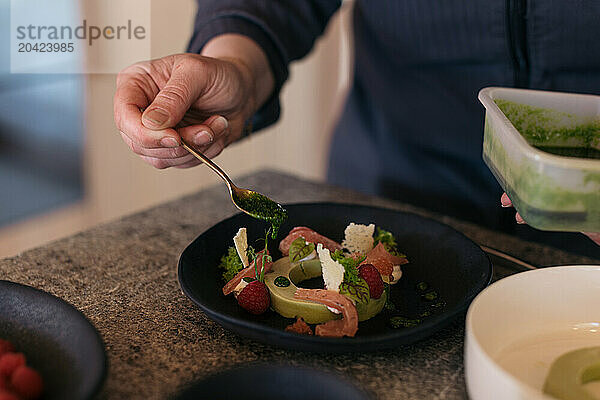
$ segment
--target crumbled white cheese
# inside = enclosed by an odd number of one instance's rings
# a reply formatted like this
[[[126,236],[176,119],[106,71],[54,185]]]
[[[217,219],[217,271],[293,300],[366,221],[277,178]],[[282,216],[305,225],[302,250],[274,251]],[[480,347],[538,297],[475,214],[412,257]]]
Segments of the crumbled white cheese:
[[[366,225],[351,223],[344,230],[345,237],[341,245],[352,253],[357,252],[364,254],[370,251],[373,247],[373,243],[374,241],[373,236],[375,228],[375,224]]]
[[[393,280],[388,283],[392,284],[396,284],[399,280],[401,278],[402,274],[401,266],[399,265],[395,265],[394,267],[393,265],[392,278]]]
[[[233,239],[235,247],[244,267],[249,267],[249,261],[246,253],[248,248],[247,237],[247,232],[245,227],[239,229]]]
[[[345,269],[341,264],[331,258],[329,250],[323,247],[323,245],[319,243],[317,246],[317,251],[321,265],[323,278],[326,289],[330,290],[339,291],[339,287],[343,280]]]
[[[233,294],[236,299],[239,294],[248,284],[243,278],[234,289]]]

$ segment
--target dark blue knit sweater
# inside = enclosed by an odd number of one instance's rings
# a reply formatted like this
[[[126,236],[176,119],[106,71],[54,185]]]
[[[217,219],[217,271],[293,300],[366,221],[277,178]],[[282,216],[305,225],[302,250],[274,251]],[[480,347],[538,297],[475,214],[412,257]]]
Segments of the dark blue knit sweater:
[[[487,86],[511,86],[588,93],[600,93],[600,0],[356,0],[354,11],[355,72],[353,87],[335,134],[327,178],[333,183],[409,202],[448,214],[476,220],[491,227],[514,224],[513,216],[498,207],[501,190],[481,158],[484,111],[477,99],[478,90]],[[237,32],[251,37],[265,49],[277,82],[275,95],[255,116],[254,126],[260,128],[274,122],[279,114],[278,93],[287,76],[289,62],[306,55],[340,4],[339,0],[199,0],[199,9],[189,51],[198,52],[211,37],[226,32]]]

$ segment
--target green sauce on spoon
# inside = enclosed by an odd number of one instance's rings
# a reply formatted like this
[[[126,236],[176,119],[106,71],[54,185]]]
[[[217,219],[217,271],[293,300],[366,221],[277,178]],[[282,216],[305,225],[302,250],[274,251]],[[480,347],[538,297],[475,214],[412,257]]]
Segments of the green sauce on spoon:
[[[239,194],[237,192],[233,197],[234,203],[243,211],[252,217],[270,222],[272,228],[271,232],[271,236],[274,240],[276,238],[281,225],[287,217],[287,211],[279,204],[259,193],[252,191],[246,191]]]

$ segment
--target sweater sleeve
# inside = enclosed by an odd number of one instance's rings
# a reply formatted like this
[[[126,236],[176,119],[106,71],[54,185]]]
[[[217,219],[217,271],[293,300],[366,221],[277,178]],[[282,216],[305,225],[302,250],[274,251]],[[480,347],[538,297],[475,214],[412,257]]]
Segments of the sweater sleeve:
[[[332,14],[339,8],[341,0],[198,0],[198,9],[195,21],[194,32],[188,47],[189,52],[200,53],[205,44],[213,37],[227,33],[236,33],[244,35],[252,39],[262,47],[266,54],[275,79],[275,87],[272,95],[250,121],[254,130],[261,129],[273,123],[279,118],[280,112],[279,92],[288,76],[288,66],[291,61],[301,58],[309,52],[318,36],[323,32]]]

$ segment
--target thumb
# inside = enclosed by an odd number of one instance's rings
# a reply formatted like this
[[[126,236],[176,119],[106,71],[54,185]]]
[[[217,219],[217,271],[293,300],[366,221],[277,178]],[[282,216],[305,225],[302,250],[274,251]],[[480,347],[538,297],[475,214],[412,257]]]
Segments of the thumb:
[[[184,115],[201,93],[202,87],[202,80],[196,79],[203,74],[193,73],[191,69],[186,67],[185,63],[174,66],[170,77],[166,84],[160,91],[149,106],[147,107],[142,116],[142,122],[145,127],[154,130],[164,129],[173,127],[181,121]]]

